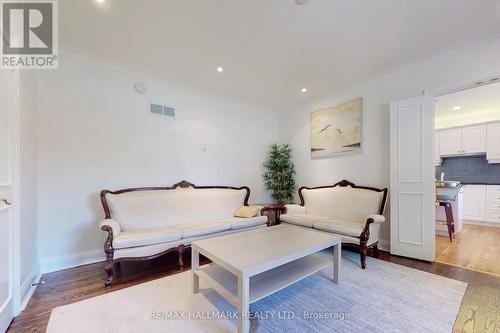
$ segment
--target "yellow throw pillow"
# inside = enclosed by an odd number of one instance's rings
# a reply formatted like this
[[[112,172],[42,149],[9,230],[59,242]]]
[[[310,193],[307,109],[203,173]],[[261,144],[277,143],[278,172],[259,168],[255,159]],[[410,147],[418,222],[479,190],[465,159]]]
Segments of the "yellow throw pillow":
[[[242,206],[234,212],[234,217],[249,218],[254,217],[258,215],[262,208],[261,206]]]

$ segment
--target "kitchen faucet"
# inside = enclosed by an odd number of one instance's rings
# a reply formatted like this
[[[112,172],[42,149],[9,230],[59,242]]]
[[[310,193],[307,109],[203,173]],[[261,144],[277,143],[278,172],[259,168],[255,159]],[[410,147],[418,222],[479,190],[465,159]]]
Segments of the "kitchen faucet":
[[[445,173],[446,172],[441,172],[440,180],[443,181],[444,181]]]

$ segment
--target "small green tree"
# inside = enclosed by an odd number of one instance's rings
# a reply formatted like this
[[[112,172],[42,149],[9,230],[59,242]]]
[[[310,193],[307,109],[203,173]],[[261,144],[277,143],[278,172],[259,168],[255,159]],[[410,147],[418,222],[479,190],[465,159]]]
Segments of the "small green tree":
[[[294,176],[296,174],[292,160],[292,147],[288,144],[281,145],[277,144],[271,144],[269,151],[269,158],[264,164],[265,170],[263,176],[265,186],[267,190],[271,192],[271,196],[276,202],[281,204],[290,203],[293,199],[296,184]]]

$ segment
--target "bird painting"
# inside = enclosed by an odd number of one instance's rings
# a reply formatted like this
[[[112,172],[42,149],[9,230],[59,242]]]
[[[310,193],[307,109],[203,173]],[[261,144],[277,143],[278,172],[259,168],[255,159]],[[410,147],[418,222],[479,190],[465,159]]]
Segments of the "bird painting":
[[[311,113],[311,155],[313,158],[318,157],[330,156],[338,153],[360,151],[361,147],[361,134],[362,104],[362,97],[333,106],[321,109]]]
[[[331,124],[329,124],[327,125],[320,130],[319,133],[326,132],[329,127],[334,126]],[[342,130],[338,128],[334,128],[338,133],[338,135],[340,135],[344,132]]]
[[[319,133],[325,132],[328,128],[332,126],[332,124],[329,124],[327,125],[320,130]]]

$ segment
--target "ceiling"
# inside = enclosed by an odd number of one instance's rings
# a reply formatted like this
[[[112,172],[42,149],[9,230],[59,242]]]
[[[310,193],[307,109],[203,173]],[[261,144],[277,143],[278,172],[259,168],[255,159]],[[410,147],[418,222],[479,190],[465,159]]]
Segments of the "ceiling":
[[[106,0],[101,5],[95,0],[59,0],[59,41],[69,49],[76,49],[94,54],[114,62],[126,64],[142,72],[183,85],[274,110],[280,110],[326,96],[403,64],[407,64],[481,36],[500,31],[500,0],[315,0],[300,6],[291,0]],[[223,74],[216,71],[218,66],[225,68]],[[300,92],[303,87],[309,90],[305,93]]]
[[[465,125],[469,123],[477,123],[496,120],[500,119],[500,82],[498,83],[490,84],[438,97],[436,104],[436,121],[437,127],[458,126]],[[461,107],[457,110],[452,109],[456,107]]]

